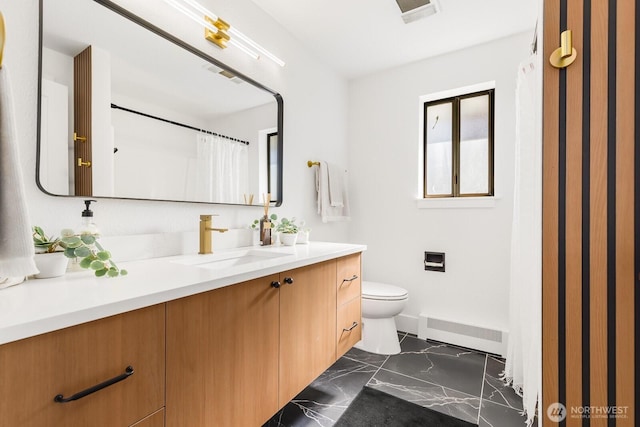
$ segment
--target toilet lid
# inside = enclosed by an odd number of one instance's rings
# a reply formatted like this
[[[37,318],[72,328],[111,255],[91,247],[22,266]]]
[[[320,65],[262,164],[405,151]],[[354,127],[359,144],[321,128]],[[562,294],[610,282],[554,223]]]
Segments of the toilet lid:
[[[362,294],[363,298],[379,300],[396,300],[407,299],[408,293],[406,289],[396,286],[382,283],[363,281],[362,284]]]

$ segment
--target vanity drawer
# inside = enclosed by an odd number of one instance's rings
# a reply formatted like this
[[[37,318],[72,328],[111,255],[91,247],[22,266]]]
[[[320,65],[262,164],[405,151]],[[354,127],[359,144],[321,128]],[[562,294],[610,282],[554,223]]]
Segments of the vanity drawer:
[[[337,298],[337,304],[339,306],[355,298],[361,298],[361,254],[358,253],[337,259]]]
[[[165,333],[165,305],[161,304],[64,329],[0,346],[0,365],[3,369],[0,385],[0,426],[42,427],[53,426],[78,427],[91,426],[126,427],[164,407]],[[114,380],[113,384],[74,400],[64,403],[55,402],[53,398],[60,394],[65,399],[102,384],[108,380]],[[133,374],[126,375],[128,366],[133,367]]]
[[[361,316],[361,298],[354,298],[348,303],[338,307],[337,318],[337,338],[336,357],[339,358],[355,345],[361,338],[362,325]]]

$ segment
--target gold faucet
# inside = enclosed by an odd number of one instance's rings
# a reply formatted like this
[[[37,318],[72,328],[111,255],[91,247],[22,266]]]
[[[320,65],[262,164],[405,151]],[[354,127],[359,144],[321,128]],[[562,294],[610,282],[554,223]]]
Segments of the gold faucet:
[[[211,232],[215,231],[223,233],[229,230],[226,228],[212,228],[212,215],[200,215],[199,234],[199,239],[200,247],[199,254],[209,254],[213,253],[212,248],[212,239]]]

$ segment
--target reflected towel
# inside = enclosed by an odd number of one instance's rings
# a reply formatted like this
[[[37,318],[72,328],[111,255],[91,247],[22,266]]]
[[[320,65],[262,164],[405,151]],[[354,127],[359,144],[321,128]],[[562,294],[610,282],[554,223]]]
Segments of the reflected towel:
[[[0,70],[0,280],[7,284],[16,282],[20,278],[38,272],[34,262],[34,248],[31,233],[31,228],[26,203],[23,180],[19,155],[13,107],[13,101],[7,68],[5,64]]]
[[[350,213],[347,192],[347,175],[343,168],[338,168],[340,175],[340,188],[336,188],[334,191],[341,196],[342,206],[332,206],[330,196],[329,167],[327,162],[321,161],[319,166],[316,170],[316,182],[317,200],[318,214],[320,214],[323,222],[338,221],[346,221],[350,220]]]

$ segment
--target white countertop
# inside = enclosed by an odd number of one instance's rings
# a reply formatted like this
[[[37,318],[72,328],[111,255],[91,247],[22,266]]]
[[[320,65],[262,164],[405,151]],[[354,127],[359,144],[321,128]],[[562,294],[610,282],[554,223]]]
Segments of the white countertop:
[[[0,344],[6,343],[133,310],[296,268],[356,253],[366,250],[364,245],[317,242],[311,242],[307,245],[240,248],[215,252],[214,256],[204,255],[186,255],[119,263],[119,267],[128,270],[128,275],[114,278],[96,277],[89,271],[68,273],[61,277],[49,279],[34,279],[0,291]],[[215,269],[204,268],[193,264],[205,260],[213,260],[245,250],[283,256],[269,257],[247,264]]]

